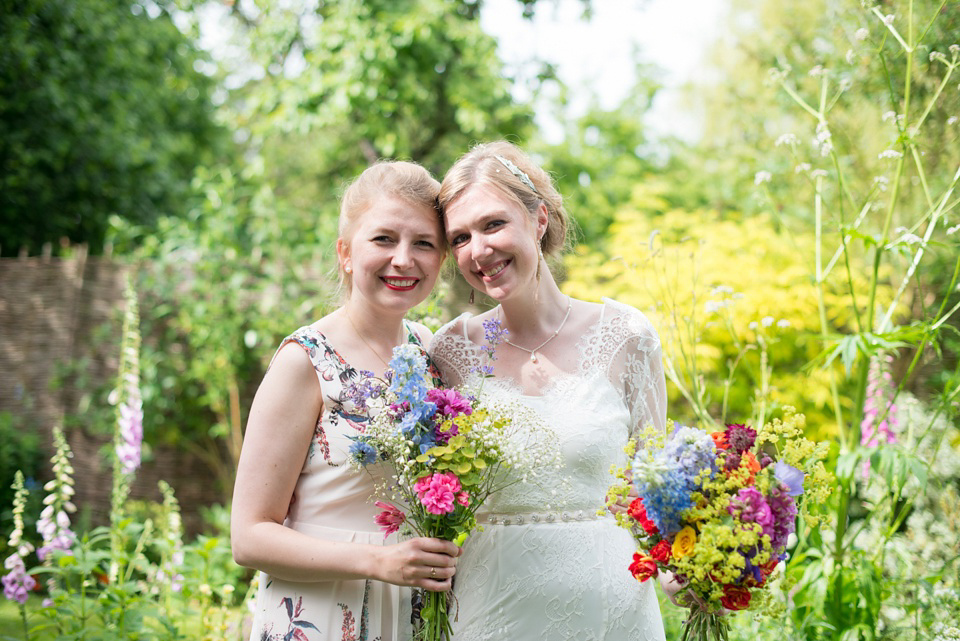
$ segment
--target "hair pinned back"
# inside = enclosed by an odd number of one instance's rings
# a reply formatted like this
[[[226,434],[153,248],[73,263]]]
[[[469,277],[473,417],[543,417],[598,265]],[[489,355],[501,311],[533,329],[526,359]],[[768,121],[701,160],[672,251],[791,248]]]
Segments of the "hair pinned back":
[[[545,255],[555,255],[566,247],[569,217],[563,205],[563,200],[546,171],[539,167],[518,147],[506,141],[496,141],[477,145],[461,157],[446,174],[441,185],[438,201],[441,214],[463,193],[474,184],[483,183],[488,184],[525,208],[533,218],[541,203],[546,207],[548,214],[547,230],[541,240],[541,249]]]
[[[417,163],[406,161],[378,161],[366,169],[346,187],[340,202],[340,211],[338,223],[338,237],[349,243],[358,222],[364,214],[370,210],[380,198],[389,197],[401,199],[413,206],[436,210],[440,184],[426,169]],[[350,274],[344,274],[341,269],[340,277],[350,291],[352,284]]]

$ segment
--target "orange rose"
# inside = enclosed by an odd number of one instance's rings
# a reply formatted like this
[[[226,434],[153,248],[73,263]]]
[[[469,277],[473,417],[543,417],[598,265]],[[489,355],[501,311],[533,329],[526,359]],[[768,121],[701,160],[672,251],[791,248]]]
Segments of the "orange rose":
[[[657,577],[658,569],[656,561],[651,557],[645,556],[634,552],[633,561],[629,567],[630,572],[638,581],[643,582],[653,577]]]
[[[741,460],[741,469],[745,467],[749,473],[749,483],[753,483],[756,473],[760,471],[761,467],[752,452],[747,451],[743,453]]]
[[[723,431],[717,431],[710,434],[714,442],[715,446],[718,450],[725,450],[729,448],[729,442],[728,444],[726,433]]]

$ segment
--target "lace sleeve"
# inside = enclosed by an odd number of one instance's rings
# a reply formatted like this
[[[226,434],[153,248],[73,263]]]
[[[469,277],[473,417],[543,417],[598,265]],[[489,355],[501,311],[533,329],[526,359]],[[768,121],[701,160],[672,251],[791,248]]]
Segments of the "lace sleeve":
[[[469,314],[463,314],[439,329],[433,337],[428,348],[428,354],[440,371],[443,380],[448,387],[456,387],[462,385],[467,379],[473,368],[479,364],[478,356],[464,337],[464,330]]]
[[[623,304],[607,301],[616,315],[610,321],[614,341],[618,346],[613,355],[608,374],[611,380],[621,391],[624,401],[630,412],[630,436],[635,436],[651,425],[660,432],[665,432],[667,402],[665,380],[660,339],[649,320],[638,310]]]

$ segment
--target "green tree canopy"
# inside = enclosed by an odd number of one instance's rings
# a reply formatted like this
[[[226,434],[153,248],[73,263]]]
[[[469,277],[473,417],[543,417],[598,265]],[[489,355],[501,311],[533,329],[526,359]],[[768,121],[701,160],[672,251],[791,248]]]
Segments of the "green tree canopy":
[[[66,240],[88,243],[95,254],[102,248],[110,215],[148,226],[160,216],[183,214],[190,183],[196,165],[209,160],[219,138],[210,98],[214,81],[196,69],[202,56],[174,24],[164,1],[144,3],[113,0],[0,0],[0,167],[0,243],[7,254],[23,247],[35,253],[43,243]]]

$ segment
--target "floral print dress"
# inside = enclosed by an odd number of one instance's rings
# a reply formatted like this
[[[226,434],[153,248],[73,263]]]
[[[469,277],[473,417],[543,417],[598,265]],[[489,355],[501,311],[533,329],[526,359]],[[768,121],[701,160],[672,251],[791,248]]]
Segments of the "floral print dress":
[[[373,519],[379,512],[372,502],[377,472],[358,471],[349,464],[350,437],[364,431],[368,417],[358,411],[346,393],[345,389],[365,375],[346,362],[321,332],[307,325],[284,339],[281,347],[292,341],[305,350],[315,368],[325,403],[303,464],[285,525],[319,539],[380,545],[395,542],[395,535],[386,540]],[[284,581],[260,572],[250,641],[399,641],[409,638],[410,589],[371,580],[348,580],[311,583]],[[423,346],[410,326],[406,325],[408,342]]]

